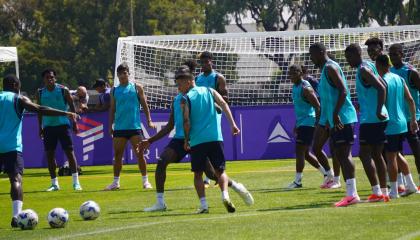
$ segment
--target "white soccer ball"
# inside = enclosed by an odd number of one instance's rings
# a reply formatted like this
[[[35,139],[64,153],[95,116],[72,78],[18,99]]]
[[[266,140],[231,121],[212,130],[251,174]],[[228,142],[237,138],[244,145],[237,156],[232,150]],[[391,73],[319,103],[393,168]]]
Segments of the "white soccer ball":
[[[99,217],[100,213],[100,209],[99,205],[95,202],[90,200],[83,203],[80,208],[80,216],[85,220],[93,220]]]
[[[17,223],[19,227],[23,230],[31,230],[35,228],[37,226],[38,222],[38,216],[36,212],[31,209],[27,209],[20,212],[17,217]]]
[[[69,215],[67,211],[65,209],[61,208],[53,208],[48,214],[47,218],[49,225],[53,228],[63,228],[69,220]]]

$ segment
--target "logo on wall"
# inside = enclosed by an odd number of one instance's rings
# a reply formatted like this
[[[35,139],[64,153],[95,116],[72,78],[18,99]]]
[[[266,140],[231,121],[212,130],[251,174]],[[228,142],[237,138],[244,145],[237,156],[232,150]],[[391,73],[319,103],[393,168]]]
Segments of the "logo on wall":
[[[281,143],[292,142],[292,140],[287,133],[283,127],[280,123],[281,122],[277,122],[277,123],[275,126],[268,139],[268,143]]]
[[[94,150],[94,142],[104,137],[103,128],[103,124],[101,123],[85,117],[82,117],[81,120],[77,124],[78,127],[80,132],[76,135],[82,138],[83,152],[83,161],[88,161],[89,157],[88,153]]]

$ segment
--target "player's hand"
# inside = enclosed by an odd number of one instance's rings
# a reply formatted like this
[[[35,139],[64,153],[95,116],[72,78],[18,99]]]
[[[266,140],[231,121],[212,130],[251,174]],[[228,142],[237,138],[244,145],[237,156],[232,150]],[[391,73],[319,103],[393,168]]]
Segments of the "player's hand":
[[[239,134],[240,132],[240,130],[235,124],[232,128],[232,134],[235,135]]]
[[[81,119],[80,115],[77,114],[72,112],[67,112],[67,116],[71,119],[72,122],[76,122],[76,121]]]
[[[380,111],[376,113],[377,118],[382,121],[386,119],[387,119],[388,115],[384,114]]]
[[[150,120],[148,120],[148,127],[154,129],[156,129],[156,125]]]
[[[334,114],[333,117],[334,125],[334,129],[336,130],[340,130],[344,128],[344,126],[342,122],[341,123],[341,119],[338,114]]]
[[[39,129],[39,136],[42,140],[44,137],[44,129],[40,128]]]
[[[413,134],[415,134],[419,129],[418,124],[416,120],[412,120],[411,122],[410,120],[410,129]]]
[[[191,150],[190,146],[188,141],[186,141],[188,140],[184,141],[184,150],[188,152]]]

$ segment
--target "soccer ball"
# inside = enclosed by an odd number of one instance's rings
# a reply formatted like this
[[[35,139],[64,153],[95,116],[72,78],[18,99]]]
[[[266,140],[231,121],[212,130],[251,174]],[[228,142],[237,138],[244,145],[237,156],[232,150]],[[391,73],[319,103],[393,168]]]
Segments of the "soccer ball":
[[[65,227],[66,224],[69,220],[69,215],[67,211],[65,209],[61,208],[53,208],[48,214],[47,218],[49,225],[53,228],[60,228]]]
[[[83,220],[93,220],[99,217],[100,213],[100,209],[99,205],[95,202],[90,200],[83,203],[80,208],[80,216],[81,216]]]
[[[38,222],[38,216],[36,212],[30,209],[27,209],[20,212],[17,217],[17,223],[19,227],[23,230],[31,230],[35,228],[37,226]]]

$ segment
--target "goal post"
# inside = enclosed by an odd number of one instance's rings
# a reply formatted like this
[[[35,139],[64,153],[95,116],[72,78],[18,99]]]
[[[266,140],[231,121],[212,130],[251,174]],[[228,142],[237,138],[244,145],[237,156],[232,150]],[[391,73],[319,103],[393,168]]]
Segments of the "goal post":
[[[15,67],[16,75],[19,79],[19,68],[18,59],[17,48],[15,47],[0,47],[0,63],[3,62],[13,62],[15,63]]]
[[[229,93],[230,105],[238,106],[291,104],[291,83],[287,76],[287,68],[292,64],[300,64],[306,66],[310,74],[319,79],[319,70],[314,67],[309,56],[309,46],[315,42],[323,42],[331,56],[341,65],[346,76],[353,100],[355,99],[355,71],[346,62],[344,55],[345,47],[352,43],[359,43],[363,50],[363,58],[368,59],[364,42],[371,37],[378,37],[384,41],[384,52],[392,43],[400,43],[404,45],[405,59],[403,60],[420,69],[420,25],[406,26],[316,30],[269,32],[230,33],[222,34],[180,35],[152,36],[134,36],[119,38],[116,57],[116,66],[123,62],[127,63],[130,68],[130,79],[143,84],[152,109],[164,109],[169,108],[171,102],[177,91],[174,82],[174,70],[186,60],[197,59],[199,52],[208,51],[213,54],[214,69],[225,76]],[[115,76],[114,84],[118,85],[118,80]],[[196,75],[201,69],[196,68]]]

